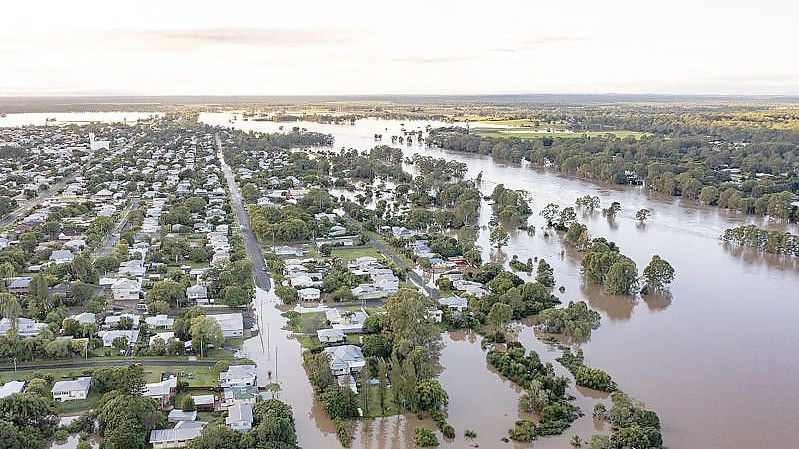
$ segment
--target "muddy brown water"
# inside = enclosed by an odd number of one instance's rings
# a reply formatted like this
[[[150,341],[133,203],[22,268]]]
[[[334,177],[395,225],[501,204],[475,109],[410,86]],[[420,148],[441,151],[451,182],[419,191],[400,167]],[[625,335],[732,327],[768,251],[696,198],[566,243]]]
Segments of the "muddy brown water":
[[[610,187],[523,166],[498,163],[485,156],[452,153],[415,145],[403,146],[407,155],[419,153],[467,162],[471,177],[483,172],[483,191],[488,193],[500,182],[511,188],[529,190],[536,213],[549,202],[573,206],[575,198],[587,194],[599,196],[603,205],[619,200],[623,211],[611,222],[600,214],[580,216],[593,235],[612,239],[643,269],[654,253],[666,258],[678,272],[669,297],[613,297],[581,281],[579,254],[564,249],[558,237],[541,229],[544,221],[536,214],[529,221],[537,228],[534,236],[522,231],[512,233],[510,244],[499,252],[490,249],[485,229],[478,238],[487,259],[508,260],[515,253],[522,259],[544,257],[554,268],[557,285],[566,287],[561,300],[585,300],[602,315],[602,324],[582,346],[588,364],[608,371],[621,388],[660,414],[665,444],[672,449],[795,448],[799,439],[799,389],[794,385],[799,376],[799,272],[797,261],[724,246],[718,238],[725,228],[750,223],[782,228],[768,220],[650,194],[636,187]],[[510,446],[498,441],[519,416],[517,389],[488,369],[477,337],[455,334],[444,337],[441,380],[450,395],[449,419],[460,437],[452,442],[442,441],[442,447],[465,447],[463,429],[476,430],[481,448]],[[299,345],[288,339],[279,351],[283,397],[294,406],[301,445],[307,448],[337,447],[333,428],[314,401],[300,364]],[[355,125],[296,124],[313,131],[330,132],[336,136],[335,148],[352,147],[364,150],[372,147],[374,133],[399,134],[402,122],[407,130],[423,128],[428,122],[361,120]],[[412,429],[419,424],[414,416],[365,422],[358,428],[354,448],[411,448]],[[593,403],[602,399],[593,392],[571,389],[586,415],[561,437],[540,439],[532,447],[568,447],[568,438],[576,434],[585,439],[602,429],[590,416]],[[536,338],[531,327],[522,323],[518,337],[527,347],[551,358],[558,356]],[[272,132],[281,125],[290,130],[291,124],[236,121],[236,128]],[[206,123],[229,126],[227,114],[203,114]],[[634,213],[645,206],[653,215],[643,226],[634,221]],[[491,213],[486,204],[479,220],[486,225]]]

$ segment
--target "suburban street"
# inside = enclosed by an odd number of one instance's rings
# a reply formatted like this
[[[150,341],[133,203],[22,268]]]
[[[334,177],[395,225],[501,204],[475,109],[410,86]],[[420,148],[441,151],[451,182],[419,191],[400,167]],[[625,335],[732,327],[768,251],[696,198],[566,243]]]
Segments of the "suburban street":
[[[228,187],[233,208],[237,216],[239,222],[247,253],[253,265],[253,270],[256,287],[268,291],[271,289],[271,280],[266,271],[266,265],[258,242],[251,230],[247,213],[242,200],[240,190],[235,180],[235,177],[229,165],[225,162],[222,150],[222,142],[220,137],[217,133],[216,138],[218,149],[218,155]]]
[[[123,366],[139,363],[145,366],[213,366],[216,362],[213,360],[194,360],[172,359],[137,359],[125,358],[127,359],[109,360],[83,360],[75,362],[61,363],[39,363],[35,365],[23,365],[17,366],[16,371],[25,371],[53,369],[92,368],[102,367]],[[0,367],[0,372],[9,372],[15,370],[13,365]]]
[[[40,195],[33,199],[22,201],[18,208],[6,215],[0,218],[0,228],[11,224],[17,220],[27,215],[36,207],[40,205],[45,201],[59,194],[66,186],[68,184],[74,181],[78,174],[76,173],[72,173],[57,183],[53,185],[46,191],[40,193]]]
[[[104,257],[110,254],[119,241],[121,234],[127,226],[129,222],[131,213],[133,209],[137,208],[140,202],[140,198],[133,198],[131,202],[122,213],[119,221],[113,230],[106,235],[102,244],[96,249],[96,257]]]

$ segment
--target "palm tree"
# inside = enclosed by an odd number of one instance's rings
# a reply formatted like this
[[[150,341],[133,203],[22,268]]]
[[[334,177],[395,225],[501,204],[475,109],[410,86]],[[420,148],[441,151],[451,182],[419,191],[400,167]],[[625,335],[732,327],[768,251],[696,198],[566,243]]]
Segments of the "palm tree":
[[[0,293],[0,315],[6,318],[10,321],[11,329],[12,331],[16,331],[17,324],[17,319],[20,315],[22,311],[20,303],[14,295],[7,293]]]

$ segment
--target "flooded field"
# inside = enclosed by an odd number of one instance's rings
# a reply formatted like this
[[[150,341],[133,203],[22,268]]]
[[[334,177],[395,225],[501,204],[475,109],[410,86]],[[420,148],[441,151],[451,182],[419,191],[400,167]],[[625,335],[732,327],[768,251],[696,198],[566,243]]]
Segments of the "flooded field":
[[[0,118],[0,127],[6,127],[27,126],[31,125],[38,126],[72,124],[85,124],[93,122],[114,123],[135,123],[136,121],[150,118],[154,116],[163,116],[163,113],[149,112],[63,112],[61,113],[12,113]]]
[[[799,272],[798,261],[724,247],[718,238],[725,228],[751,223],[781,228],[767,220],[647,193],[642,188],[606,186],[519,165],[495,163],[490,157],[446,152],[416,144],[399,146],[409,155],[418,153],[466,162],[471,177],[483,172],[483,191],[489,194],[497,183],[531,192],[535,235],[517,231],[500,253],[490,249],[485,229],[478,240],[488,258],[507,261],[515,253],[523,260],[536,256],[545,258],[554,268],[557,285],[565,287],[561,300],[585,300],[602,315],[602,325],[583,346],[587,364],[609,371],[621,388],[660,414],[665,444],[672,449],[793,448],[799,438],[799,390],[794,385],[799,376]],[[623,209],[613,221],[598,214],[579,217],[594,235],[614,240],[643,269],[654,253],[666,258],[678,272],[669,298],[613,297],[581,281],[579,254],[565,249],[556,234],[544,232],[538,212],[549,202],[572,206],[577,197],[587,194],[599,196],[603,205],[619,200]],[[464,447],[463,429],[476,430],[481,447],[496,447],[518,416],[518,390],[488,370],[478,337],[459,333],[446,336],[441,358],[441,380],[450,395],[449,421],[457,430],[458,440],[442,443],[442,447]],[[271,322],[272,342],[279,352],[283,397],[294,406],[301,446],[307,447],[336,447],[334,427],[315,403],[300,364],[299,344],[275,333],[284,319],[266,307],[264,317]],[[210,124],[267,132],[298,127],[336,135],[336,147],[368,149],[375,145],[374,135],[382,132],[385,145],[404,128],[410,131],[441,123],[361,120],[354,125],[231,121],[231,114],[203,114],[200,119]],[[414,417],[370,421],[356,432],[355,448],[407,448]],[[590,416],[593,403],[601,398],[594,392],[572,389],[585,415],[564,436],[536,441],[532,447],[567,447],[571,434],[587,438],[601,430]],[[546,361],[555,358],[527,326],[522,325],[518,337],[528,348],[537,350]],[[633,219],[636,210],[647,207],[653,216],[642,226]],[[485,204],[479,222],[488,224],[490,207]],[[253,348],[258,341],[250,340],[245,347]]]

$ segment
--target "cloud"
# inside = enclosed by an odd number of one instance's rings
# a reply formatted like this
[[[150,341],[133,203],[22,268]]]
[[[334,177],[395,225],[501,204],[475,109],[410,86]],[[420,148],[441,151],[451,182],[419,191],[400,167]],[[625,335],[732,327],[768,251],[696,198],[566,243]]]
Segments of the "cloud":
[[[402,63],[423,64],[434,64],[466,61],[474,59],[476,56],[426,56],[421,55],[417,56],[407,56],[395,58],[391,60]]]
[[[530,50],[537,47],[576,41],[582,40],[582,38],[574,36],[540,36],[538,37],[524,39],[499,47],[492,48],[489,50],[495,52],[514,53]]]
[[[250,28],[209,28],[205,29],[167,30],[140,30],[120,32],[116,37],[128,41],[139,42],[143,44],[183,50],[203,47],[211,45],[218,46],[282,47],[329,46],[333,46],[356,41],[359,36],[351,31],[327,28],[287,28],[283,29],[275,28],[268,29]]]

